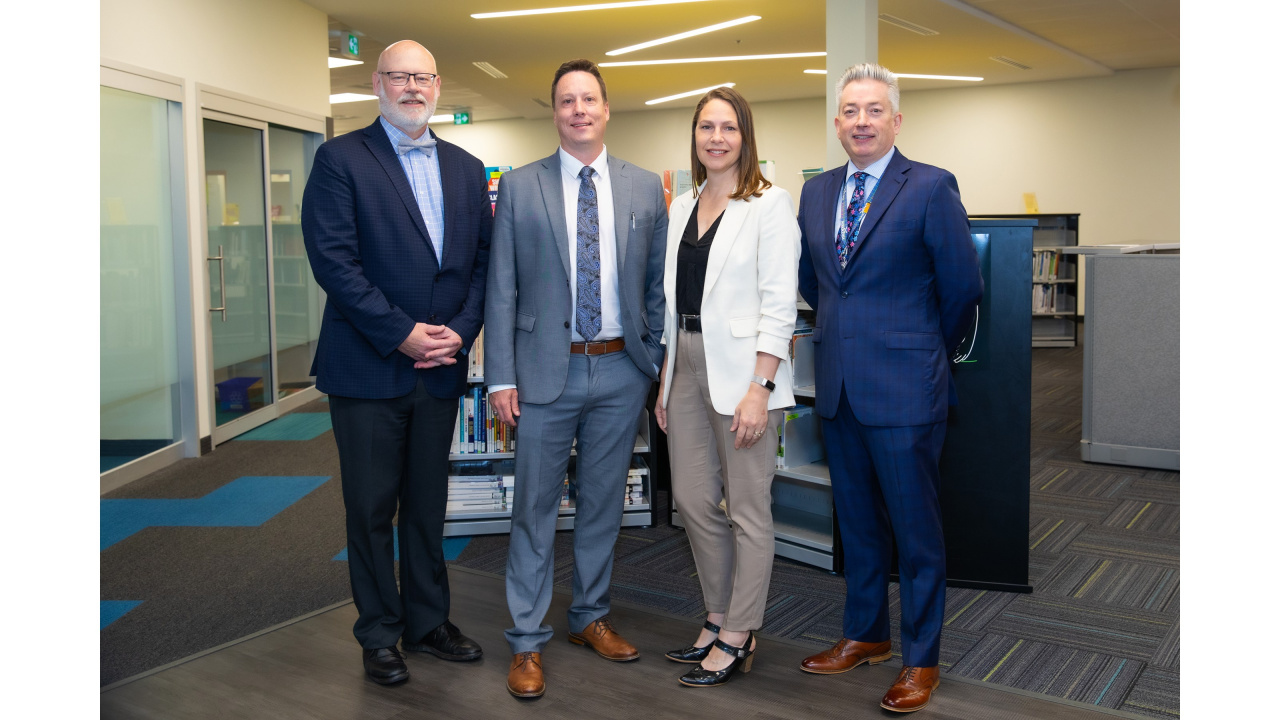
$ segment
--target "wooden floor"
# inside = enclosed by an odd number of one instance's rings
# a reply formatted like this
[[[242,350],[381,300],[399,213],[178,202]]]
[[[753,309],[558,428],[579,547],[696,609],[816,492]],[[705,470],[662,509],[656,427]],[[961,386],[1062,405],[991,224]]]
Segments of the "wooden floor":
[[[614,626],[641,649],[642,658],[632,663],[612,663],[566,641],[567,594],[556,593],[548,618],[557,633],[542,655],[548,690],[540,700],[518,700],[507,693],[504,682],[511,655],[502,634],[510,622],[502,579],[454,567],[451,571],[453,622],[485,648],[486,657],[474,663],[445,662],[429,655],[409,653],[410,680],[387,688],[366,680],[351,628],[357,613],[350,603],[103,690],[101,699],[102,718],[274,718],[361,718],[370,720],[420,718],[617,718],[726,718],[739,719],[904,717],[879,709],[879,699],[896,677],[897,669],[886,665],[861,667],[843,675],[819,676],[801,672],[797,663],[812,650],[784,640],[760,638],[753,671],[717,689],[682,688],[675,679],[688,668],[666,660],[662,653],[696,638],[697,624],[631,607],[613,606]],[[931,705],[915,718],[941,719],[1010,718],[1067,719],[1136,716],[1047,699],[1041,696],[946,676]]]

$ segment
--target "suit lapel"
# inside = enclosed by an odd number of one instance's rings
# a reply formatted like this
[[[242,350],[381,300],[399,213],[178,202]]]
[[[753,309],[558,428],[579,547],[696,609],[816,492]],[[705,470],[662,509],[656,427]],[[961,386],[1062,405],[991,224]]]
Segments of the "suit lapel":
[[[748,203],[739,199],[728,202],[708,255],[703,296],[704,302],[718,279],[736,242],[749,210]]]
[[[543,160],[538,176],[546,209],[560,257],[567,277],[572,277],[572,269],[569,258],[569,234],[566,226],[565,201],[558,154],[554,154]]]
[[[624,267],[632,220],[632,181],[625,163],[610,156],[608,160],[612,191],[615,232],[617,275],[622,278],[622,271]]]
[[[911,165],[902,154],[895,149],[894,154],[882,177],[878,182],[871,200],[871,207],[862,223],[862,227],[848,264],[852,265],[863,247],[871,238],[875,228],[901,190],[906,180],[906,173]]]
[[[370,151],[382,166],[393,186],[399,195],[423,241],[430,244],[426,226],[404,170],[379,119],[365,129],[365,143]]]
[[[835,246],[835,219],[837,211],[837,204],[840,200],[840,191],[844,181],[847,165],[842,165],[837,168],[827,172],[824,177],[826,182],[822,195],[823,219],[823,252],[829,259],[838,276],[841,272]]]
[[[669,228],[678,231],[675,243],[668,243],[664,277],[664,287],[669,297],[674,297],[676,282],[678,252],[680,239],[692,213],[693,201],[685,195],[681,195],[672,201],[669,211]]]
[[[457,207],[461,204],[462,199],[454,196],[460,191],[462,183],[459,173],[460,169],[454,165],[455,156],[451,149],[431,131],[427,130],[432,136],[437,138],[436,154],[438,159],[444,215],[443,231],[444,237],[440,239],[440,252],[439,265],[443,268],[449,249],[449,238],[451,228],[455,227],[454,222]]]

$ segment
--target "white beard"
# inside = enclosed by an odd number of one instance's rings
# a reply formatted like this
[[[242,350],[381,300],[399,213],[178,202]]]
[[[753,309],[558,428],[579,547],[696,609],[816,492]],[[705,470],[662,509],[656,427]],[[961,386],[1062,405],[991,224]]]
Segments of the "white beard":
[[[412,94],[406,93],[401,96],[400,100],[412,99],[423,103],[420,110],[409,110],[400,102],[392,102],[383,94],[379,95],[380,112],[393,125],[406,131],[417,131],[425,128],[433,114],[436,106],[436,102],[427,100],[426,96],[420,93]]]

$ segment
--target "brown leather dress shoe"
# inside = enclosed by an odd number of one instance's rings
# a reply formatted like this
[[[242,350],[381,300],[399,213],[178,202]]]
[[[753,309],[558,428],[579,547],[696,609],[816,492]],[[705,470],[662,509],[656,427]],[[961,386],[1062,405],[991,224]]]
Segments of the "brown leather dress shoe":
[[[542,696],[545,691],[545,683],[541,663],[541,656],[540,652],[529,651],[515,654],[510,667],[507,680],[507,689],[513,696],[523,698],[534,698]]]
[[[891,642],[887,640],[879,643],[860,642],[847,639],[842,639],[833,647],[804,659],[801,664],[802,671],[819,674],[835,674],[845,672],[865,663],[876,665],[891,659]]]
[[[940,684],[938,665],[930,667],[903,667],[897,679],[882,699],[881,708],[897,712],[912,712],[922,709],[929,703],[932,693]]]
[[[567,637],[571,643],[587,646],[606,659],[617,662],[633,661],[639,658],[639,651],[614,630],[607,615],[600,618],[586,626],[581,633],[570,632]]]

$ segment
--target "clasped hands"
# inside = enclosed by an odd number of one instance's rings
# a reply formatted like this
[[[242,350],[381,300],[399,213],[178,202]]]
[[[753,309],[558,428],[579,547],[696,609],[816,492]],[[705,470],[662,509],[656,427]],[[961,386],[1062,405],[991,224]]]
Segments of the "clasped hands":
[[[416,323],[410,334],[399,346],[399,351],[413,359],[415,369],[425,369],[445,365],[454,365],[457,361],[456,355],[462,347],[462,341],[459,335],[447,326]]]

